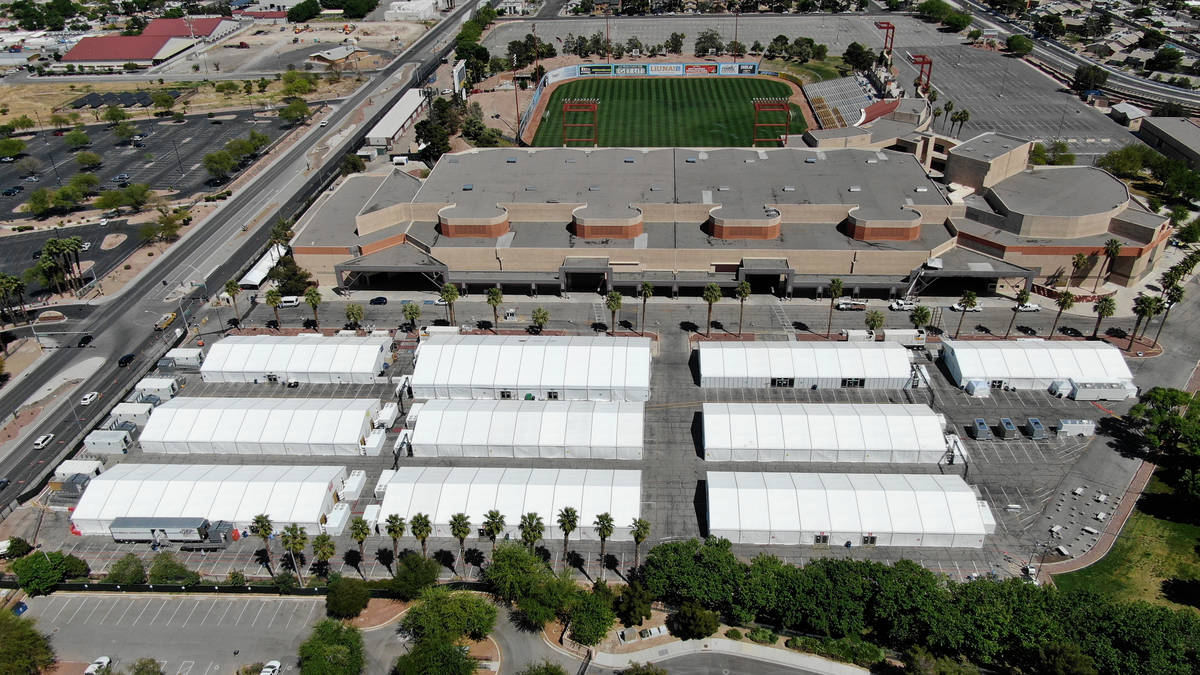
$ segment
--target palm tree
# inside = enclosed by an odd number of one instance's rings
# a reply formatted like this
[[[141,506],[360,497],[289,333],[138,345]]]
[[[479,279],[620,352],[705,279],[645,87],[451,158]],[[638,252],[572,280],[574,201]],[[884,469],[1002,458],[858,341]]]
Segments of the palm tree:
[[[496,332],[498,325],[498,307],[502,304],[503,300],[502,290],[498,287],[488,288],[486,295],[486,302],[492,308],[493,314],[493,321],[492,325],[493,333]]]
[[[460,298],[459,289],[454,284],[446,283],[440,288],[439,295],[440,299],[446,304],[448,320],[452,326],[456,323],[455,316],[454,303]]]
[[[643,280],[639,288],[638,294],[642,302],[642,308],[640,326],[640,332],[644,335],[645,329],[646,305],[649,298],[653,296],[654,292],[654,287],[652,283]]]
[[[398,514],[390,514],[385,521],[385,526],[386,532],[393,542],[393,559],[398,558],[398,542],[404,536],[407,526],[406,520]]]
[[[550,314],[549,311],[541,307],[536,307],[531,314],[531,321],[539,333],[543,330],[550,318]]]
[[[492,547],[492,552],[494,553],[496,541],[497,537],[505,531],[505,518],[499,511],[494,509],[488,511],[485,515],[482,529],[485,536],[491,541]]]
[[[934,108],[932,113],[934,122],[930,126],[936,126],[938,119],[941,118],[944,113],[941,108]]]
[[[963,321],[969,309],[974,308],[977,304],[977,294],[973,291],[968,291],[963,292],[959,302],[961,309],[960,318],[955,335],[956,340],[959,336]]]
[[[356,303],[349,303],[345,309],[345,315],[348,323],[357,328],[364,318],[365,312],[363,305]]]
[[[1097,318],[1092,337],[1096,339],[1102,320],[1113,316],[1117,308],[1116,302],[1114,298],[1106,296],[1098,299],[1093,305],[1093,312],[1097,314]]]
[[[251,528],[254,533],[263,541],[266,554],[266,559],[268,571],[271,572],[271,556],[270,539],[273,532],[273,524],[267,514],[258,514],[252,519]]]
[[[364,555],[365,540],[370,536],[370,528],[365,519],[361,517],[355,517],[350,524],[350,536],[358,545],[360,556]]]
[[[932,318],[932,311],[927,307],[922,305],[918,305],[910,312],[909,319],[916,329],[928,325]]]
[[[830,302],[828,314],[827,331],[827,338],[831,332],[833,311],[835,303],[843,295],[843,281],[839,278],[834,278],[830,280],[829,290],[830,296]]]
[[[265,304],[272,308],[277,326],[281,324],[278,312],[278,309],[282,301],[282,295],[279,290],[272,288],[265,293]]]
[[[1017,292],[1015,299],[1016,303],[1010,323],[1005,334],[1005,339],[1007,339],[1010,335],[1018,314],[1018,308],[1029,303],[1031,296],[1030,292],[1026,289],[1022,289]]]
[[[283,531],[281,535],[281,541],[283,549],[288,552],[291,558],[292,565],[302,586],[304,586],[305,582],[299,565],[296,558],[298,554],[302,553],[308,542],[308,538],[305,529],[295,524],[290,524]]]
[[[965,124],[969,122],[971,115],[969,110],[963,109],[958,114],[959,131],[960,135],[965,125]]]
[[[885,324],[885,318],[882,312],[878,310],[869,310],[864,317],[864,322],[868,330],[875,331],[879,330]]]
[[[412,516],[410,527],[411,532],[416,539],[420,542],[422,550],[422,556],[427,558],[427,539],[432,533],[432,525],[428,515],[421,513],[417,513]]]
[[[1184,290],[1182,286],[1178,285],[1173,285],[1165,292],[1165,312],[1153,342],[1153,346],[1157,346],[1157,343],[1163,329],[1169,317],[1169,314],[1174,305],[1182,301],[1184,296]]]
[[[640,545],[644,543],[651,531],[651,527],[650,522],[642,518],[635,518],[632,523],[631,528],[631,532],[635,546],[635,554],[634,569],[640,567]]]
[[[569,537],[571,533],[577,529],[578,525],[579,515],[575,508],[567,506],[561,509],[557,515],[556,521],[560,529],[563,533],[563,555],[564,565],[568,554]]]
[[[303,297],[304,302],[310,306],[313,312],[314,322],[319,326],[318,308],[322,301],[320,293],[315,286],[309,286],[305,291]]]
[[[535,544],[542,539],[544,532],[544,524],[541,517],[535,513],[531,512],[523,515],[519,525],[519,529],[522,542],[523,542],[531,552]]]
[[[617,327],[616,318],[617,313],[622,307],[622,295],[617,291],[613,290],[608,292],[605,297],[605,306],[610,312],[610,317],[609,334],[615,333]]]
[[[77,283],[77,287],[82,287],[82,272],[81,272],[79,255],[82,251],[83,243],[82,237],[74,236],[63,240],[63,247],[64,255],[67,259],[68,267],[71,268]]]
[[[752,290],[750,283],[747,281],[741,281],[736,287],[734,293],[735,298],[739,301],[739,311],[738,336],[741,337],[743,327],[744,305],[745,301],[751,296]]]
[[[942,110],[946,117],[947,121],[951,121],[953,118],[952,112],[954,111],[955,105],[952,100],[948,100],[942,105]],[[951,125],[951,129],[953,129],[953,125]]]
[[[403,315],[405,319],[409,324],[411,330],[415,330],[416,326],[416,321],[421,317],[421,309],[419,305],[415,303],[408,303],[403,305]]]
[[[1133,305],[1133,311],[1137,318],[1130,336],[1130,340],[1126,351],[1131,351],[1138,332],[1138,328],[1153,315],[1154,310],[1153,305],[1156,299],[1154,296],[1142,295],[1135,298]]]
[[[705,327],[706,328],[705,335],[709,337],[711,329],[712,321],[713,305],[722,298],[722,292],[719,286],[715,283],[709,283],[704,288],[702,292],[702,296],[707,305],[707,319]]]
[[[459,561],[463,561],[465,557],[465,539],[471,534],[471,525],[468,516],[464,513],[457,513],[452,515],[449,521],[450,530],[453,537],[457,539],[459,543]]]
[[[597,515],[594,524],[597,530],[601,545],[600,549],[601,575],[602,581],[605,577],[606,565],[606,541],[614,533],[614,522],[612,516],[606,512]]]
[[[1098,273],[1094,286],[1093,291],[1096,292],[1102,275],[1105,271],[1110,275],[1115,260],[1120,254],[1122,247],[1120,240],[1111,238],[1105,241],[1103,251],[1106,261],[1106,265]]]
[[[1084,271],[1088,264],[1089,260],[1088,256],[1082,252],[1078,252],[1073,255],[1071,264],[1074,271],[1073,277],[1078,275]]]
[[[1072,308],[1075,303],[1075,296],[1068,290],[1063,290],[1055,300],[1058,311],[1048,339],[1053,339],[1062,313],[1064,311]]]
[[[240,319],[240,313],[237,306],[236,297],[241,293],[242,289],[235,280],[231,279],[224,284],[223,290],[229,296],[234,309],[234,313],[235,319]],[[240,320],[238,322],[240,325]]]
[[[336,547],[332,536],[326,533],[320,533],[313,538],[312,545],[314,560],[319,569],[326,570],[325,575],[328,575],[328,561],[336,554]]]
[[[1172,266],[1165,271],[1160,275],[1159,282],[1160,290],[1159,297],[1163,297],[1167,289],[1171,287],[1179,284],[1183,277],[1183,269],[1177,266]]]

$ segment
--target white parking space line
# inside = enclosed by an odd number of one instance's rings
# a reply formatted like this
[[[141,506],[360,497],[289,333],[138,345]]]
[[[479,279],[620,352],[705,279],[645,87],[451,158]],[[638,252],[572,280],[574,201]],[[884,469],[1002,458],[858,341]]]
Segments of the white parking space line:
[[[258,619],[261,614],[262,610],[265,608],[266,604],[265,602],[260,602],[258,611],[255,615],[254,620],[250,623],[253,625],[258,625]]]
[[[80,599],[79,604],[75,611],[67,621],[68,623],[73,622],[75,618],[84,607],[87,603],[88,599]]]
[[[182,626],[182,627],[186,627],[190,621],[195,612],[199,607],[202,601],[197,599],[192,609],[188,614]]]
[[[166,625],[172,625],[176,616],[183,607],[185,603],[183,600],[179,602],[175,603],[176,605],[175,611],[172,613],[170,618],[165,621]]]
[[[152,625],[164,606],[165,608],[166,603],[165,599],[162,599],[160,605],[149,619],[148,623]],[[139,614],[132,625],[136,626],[142,619],[144,614],[151,606],[153,601],[151,601]]]
[[[243,604],[242,611],[239,613],[238,618],[234,623],[235,626],[238,625],[245,614],[246,610],[250,607],[251,603],[247,602]]]
[[[111,605],[107,611],[105,612],[104,616],[100,618],[99,623],[103,624],[107,622],[109,614],[114,610],[121,604],[126,604],[126,612],[131,604],[132,606],[132,602],[120,603],[114,601],[109,603]],[[124,612],[122,612],[123,617]]]
[[[66,608],[71,602],[67,599],[62,597],[60,605],[61,605],[55,615],[51,618],[50,622],[53,623],[58,617]],[[51,601],[56,601],[60,599],[54,599]],[[49,607],[46,612],[49,613]]]

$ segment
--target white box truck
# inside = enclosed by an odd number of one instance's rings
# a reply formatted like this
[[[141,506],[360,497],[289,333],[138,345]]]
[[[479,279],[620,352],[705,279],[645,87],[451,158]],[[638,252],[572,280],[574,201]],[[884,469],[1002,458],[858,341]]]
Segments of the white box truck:
[[[884,333],[884,340],[890,342],[896,342],[908,348],[924,348],[927,343],[927,335],[925,329],[886,329]]]
[[[128,431],[120,430],[96,430],[87,435],[84,440],[84,448],[87,453],[100,455],[109,454],[126,454],[132,443],[132,438]]]
[[[199,348],[177,348],[169,350],[163,358],[170,360],[173,366],[177,368],[199,368],[203,362],[203,350]]]
[[[174,378],[143,378],[135,387],[135,392],[140,396],[156,396],[162,401],[170,400],[179,390],[179,384]]]

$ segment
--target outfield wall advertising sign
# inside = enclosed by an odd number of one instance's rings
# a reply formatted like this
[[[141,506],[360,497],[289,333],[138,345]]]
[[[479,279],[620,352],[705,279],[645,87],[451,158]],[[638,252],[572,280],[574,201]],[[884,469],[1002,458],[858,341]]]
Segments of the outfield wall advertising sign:
[[[613,64],[586,64],[579,66],[579,75],[611,75],[613,72]]]
[[[617,64],[615,67],[615,75],[646,75],[646,66],[639,64]]]
[[[713,74],[717,74],[718,72],[717,64],[686,64],[684,67],[684,73],[688,75]]]
[[[683,64],[649,64],[647,67],[647,74],[654,76],[673,76],[684,75]]]

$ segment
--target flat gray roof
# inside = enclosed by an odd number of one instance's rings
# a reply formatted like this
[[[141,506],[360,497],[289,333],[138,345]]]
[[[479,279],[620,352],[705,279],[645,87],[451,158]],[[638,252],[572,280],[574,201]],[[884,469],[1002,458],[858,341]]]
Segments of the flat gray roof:
[[[1008,152],[1020,145],[1025,143],[1029,140],[997,132],[985,132],[956,146],[950,150],[950,154],[961,156],[982,161],[990,161],[996,157]]]
[[[1020,172],[1002,181],[990,189],[1010,209],[1020,214],[1069,217],[1105,212],[1127,203],[1129,199],[1128,191],[1124,183],[1100,169],[1084,167],[1037,167]]]
[[[325,194],[324,198],[306,212],[297,225],[292,245],[307,246],[347,246],[370,242],[380,236],[358,237],[356,233],[356,216],[398,204],[410,202],[420,185],[419,180],[400,171],[390,168],[384,172],[375,172],[351,175],[334,192]],[[396,232],[389,232],[384,236],[390,236]]]
[[[1183,146],[1196,153],[1200,153],[1200,126],[1187,117],[1150,117],[1143,119],[1142,128],[1151,127]]]

